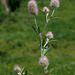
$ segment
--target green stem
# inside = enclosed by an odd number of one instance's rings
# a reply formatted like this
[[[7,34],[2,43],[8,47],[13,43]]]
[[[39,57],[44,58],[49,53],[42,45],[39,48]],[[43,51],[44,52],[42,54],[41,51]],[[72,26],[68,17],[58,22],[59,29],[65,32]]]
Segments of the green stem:
[[[47,21],[48,13],[46,15],[46,23],[42,33],[42,36],[47,25]]]
[[[36,22],[36,17],[34,15],[34,19],[35,23],[37,29],[38,28],[37,21]]]
[[[44,71],[44,67],[43,69],[43,75],[47,75],[46,74]]]
[[[40,40],[40,44],[41,46],[40,47],[41,55],[42,57],[42,37]]]
[[[46,24],[43,30],[42,35],[44,32],[45,28],[46,28],[48,23],[46,21]],[[52,17],[55,11],[55,7],[52,13],[50,19]],[[46,15],[46,19],[47,21],[47,17]]]
[[[42,36],[47,25],[47,23],[46,23],[42,33]]]
[[[40,50],[42,56],[42,38],[39,38],[40,44]],[[36,29],[38,29],[37,20],[36,22],[36,17],[34,15],[35,26],[36,24]]]
[[[51,17],[52,17],[55,11],[55,7],[51,15]]]
[[[40,52],[41,52],[41,56],[42,56],[42,37],[40,38]],[[37,25],[37,22],[35,16],[34,16],[34,21],[35,21],[36,28],[38,29],[38,25]],[[42,35],[41,35],[42,36]]]

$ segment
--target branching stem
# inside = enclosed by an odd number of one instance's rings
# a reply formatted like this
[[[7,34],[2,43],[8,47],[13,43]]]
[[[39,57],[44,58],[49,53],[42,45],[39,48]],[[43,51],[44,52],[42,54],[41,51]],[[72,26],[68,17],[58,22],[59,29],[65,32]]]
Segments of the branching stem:
[[[46,23],[42,33],[43,36],[44,31],[47,26],[48,22],[47,24],[47,15],[46,18]],[[55,11],[55,7],[51,15],[50,19],[51,19]],[[50,20],[49,19],[49,21],[50,21]]]

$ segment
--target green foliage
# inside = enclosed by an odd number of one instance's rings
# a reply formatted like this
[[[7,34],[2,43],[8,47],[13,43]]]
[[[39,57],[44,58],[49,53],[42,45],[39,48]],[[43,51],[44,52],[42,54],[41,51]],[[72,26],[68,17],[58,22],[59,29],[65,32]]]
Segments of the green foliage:
[[[1,2],[1,0],[0,1],[0,23],[4,20],[7,14],[5,13],[5,9]]]

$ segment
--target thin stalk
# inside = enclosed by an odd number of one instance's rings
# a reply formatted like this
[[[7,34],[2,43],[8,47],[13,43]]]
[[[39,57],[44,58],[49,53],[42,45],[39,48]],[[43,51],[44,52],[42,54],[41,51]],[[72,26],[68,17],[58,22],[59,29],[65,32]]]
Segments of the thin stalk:
[[[40,40],[40,45],[41,57],[42,55],[42,37]]]
[[[40,43],[40,47],[41,57],[42,55],[42,36],[41,34]],[[37,22],[35,17],[34,15],[34,19],[37,30],[38,28]]]
[[[47,75],[46,74],[44,71],[44,67],[43,69],[43,75]]]
[[[40,44],[40,50],[42,56],[42,38],[39,38]],[[34,15],[35,26],[36,24],[36,29],[38,29],[37,20],[36,22],[36,17]],[[41,36],[42,36],[42,35],[41,34]]]
[[[40,54],[42,57],[42,37],[41,32],[38,37],[39,37],[40,45],[40,50],[41,54]],[[41,37],[40,38],[40,36],[41,36]]]
[[[47,25],[47,21],[48,13],[46,15],[46,23],[42,33],[42,36]]]
[[[43,30],[42,34],[43,34],[46,27],[48,23],[47,22],[47,15],[46,18],[46,24]],[[50,20],[53,15],[55,11],[55,7],[51,15]]]
[[[51,17],[52,17],[55,11],[55,7],[51,15]]]
[[[34,19],[36,27],[37,29],[38,27],[37,22],[35,17],[34,15]]]
[[[47,25],[47,23],[46,23],[42,33],[42,36]]]

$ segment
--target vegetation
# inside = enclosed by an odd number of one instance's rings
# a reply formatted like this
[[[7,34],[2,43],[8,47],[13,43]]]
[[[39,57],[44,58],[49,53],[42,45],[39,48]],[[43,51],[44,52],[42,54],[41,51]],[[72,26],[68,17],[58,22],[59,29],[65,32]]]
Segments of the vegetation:
[[[40,67],[38,63],[40,54],[39,50],[39,46],[37,45],[39,42],[36,37],[37,36],[31,27],[33,24],[34,26],[33,16],[29,15],[28,8],[27,6],[28,2],[27,0],[22,0],[22,2],[20,4],[20,8],[17,8],[15,11],[8,14],[5,11],[5,9],[2,4],[0,7],[1,12],[0,13],[0,75],[16,75],[16,74],[13,70],[14,66],[17,64],[21,65],[21,67],[25,67],[28,71],[28,73],[32,73],[34,75],[42,75],[42,71],[41,73],[42,68]],[[56,38],[57,42],[53,43],[54,48],[52,49],[50,53],[48,53],[48,59],[50,59],[49,63],[50,63],[49,69],[53,69],[53,72],[52,70],[51,75],[75,75],[75,24],[75,5],[74,7],[75,3],[74,0],[60,0],[61,6],[60,4],[60,8],[57,9],[55,15],[53,16],[57,16],[61,18],[60,19],[52,21],[47,27],[46,30],[45,35],[48,31],[52,31],[54,34],[55,35],[54,38]],[[41,28],[41,30],[43,29],[45,21],[44,15],[39,10],[39,16],[38,14],[37,18],[38,24]],[[50,1],[51,0],[44,0],[39,1],[37,0],[39,8],[42,9],[45,5],[49,5]],[[40,15],[40,18],[38,18],[39,17]]]

